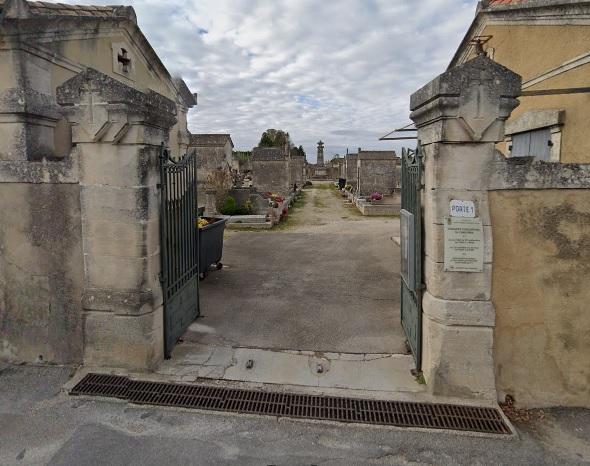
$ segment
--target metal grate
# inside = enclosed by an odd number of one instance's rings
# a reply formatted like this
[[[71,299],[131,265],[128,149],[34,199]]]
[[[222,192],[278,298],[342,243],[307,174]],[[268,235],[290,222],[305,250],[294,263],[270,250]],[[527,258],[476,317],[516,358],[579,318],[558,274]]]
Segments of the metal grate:
[[[71,395],[87,395],[113,397],[125,399],[128,398],[128,387],[130,383],[130,379],[126,377],[106,374],[98,374],[90,373],[85,376],[70,392]]]
[[[193,385],[159,382],[137,381],[120,376],[89,374],[72,389],[71,395],[97,395],[124,398],[133,403],[243,413],[310,419],[407,427],[469,431],[498,434],[511,434],[498,409],[479,407],[432,403],[409,402],[270,392],[255,390],[215,387],[197,384]]]

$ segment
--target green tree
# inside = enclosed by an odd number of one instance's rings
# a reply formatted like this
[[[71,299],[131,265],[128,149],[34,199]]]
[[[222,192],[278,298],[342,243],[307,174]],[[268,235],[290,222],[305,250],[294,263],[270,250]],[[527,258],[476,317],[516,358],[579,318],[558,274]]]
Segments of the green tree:
[[[290,145],[290,140],[289,133],[282,130],[272,129],[268,129],[262,134],[258,147],[284,147],[286,143]]]

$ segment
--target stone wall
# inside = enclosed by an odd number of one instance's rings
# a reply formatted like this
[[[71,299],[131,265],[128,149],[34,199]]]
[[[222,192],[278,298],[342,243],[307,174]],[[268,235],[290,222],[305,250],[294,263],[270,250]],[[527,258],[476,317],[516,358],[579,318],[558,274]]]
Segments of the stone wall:
[[[252,158],[252,168],[253,186],[260,192],[268,192],[279,193],[286,196],[292,189],[291,176],[291,163],[288,157],[283,154],[282,149],[278,148],[254,148]]]
[[[397,159],[394,151],[359,151],[357,161],[358,170],[357,189],[358,194],[362,196],[368,196],[374,192],[378,192],[387,195],[392,194],[396,187],[396,171]]]
[[[423,280],[425,285],[422,302],[422,370],[430,393],[441,395],[496,400],[495,374],[493,357],[495,316],[491,293],[492,283],[492,241],[488,197],[488,191],[495,163],[501,163],[494,145],[504,137],[504,122],[518,103],[521,81],[519,76],[484,56],[480,56],[439,76],[411,96],[411,118],[417,127],[424,167],[422,196],[424,213],[423,218],[424,237]],[[456,199],[474,203],[474,215],[481,222],[483,233],[480,269],[474,268],[472,272],[449,270],[445,265],[445,223],[450,214],[450,201]]]
[[[357,180],[357,170],[358,172],[357,161],[358,157],[357,154],[347,154],[345,157],[344,167],[344,172],[346,180],[346,183],[351,185],[356,188]]]
[[[291,156],[290,159],[290,186],[297,184],[298,187],[302,187],[305,181],[304,169],[305,161],[305,156]]]
[[[39,162],[21,166],[23,177],[18,181],[8,179],[7,163],[0,161],[0,359],[16,362],[47,362],[59,364],[82,363],[83,333],[83,321],[81,306],[84,276],[80,211],[80,192],[78,184],[50,181],[55,175],[69,171],[72,176],[68,181],[75,181],[77,173],[69,158],[61,162],[48,163],[44,168]]]

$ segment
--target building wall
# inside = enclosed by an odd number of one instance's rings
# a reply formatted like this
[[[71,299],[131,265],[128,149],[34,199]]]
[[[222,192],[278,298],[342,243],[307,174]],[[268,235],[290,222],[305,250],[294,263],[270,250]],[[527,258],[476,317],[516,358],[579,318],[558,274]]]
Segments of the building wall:
[[[220,168],[225,171],[229,171],[232,163],[232,149],[231,145],[228,141],[224,146],[193,146],[189,145],[188,150],[197,152],[197,164],[198,162],[197,179],[198,195],[199,205],[205,205],[205,191],[209,175]]]
[[[493,233],[493,259],[492,298],[496,312],[494,355],[497,388],[500,398],[510,393],[521,406],[579,406],[590,407],[590,315],[588,308],[590,297],[590,190],[564,189],[526,191],[492,191],[489,196]]]
[[[561,89],[590,86],[590,63],[577,67],[527,88],[526,82],[581,55],[590,53],[590,28],[586,26],[566,25],[542,25],[488,24],[480,35],[493,35],[485,47],[494,49],[494,60],[511,69],[522,76],[526,91],[535,91],[551,89]],[[590,140],[587,136],[588,107],[590,103],[590,93],[537,96],[522,96],[518,99],[521,103],[512,114],[509,121],[513,120],[527,111],[534,109],[565,109],[565,121],[562,128],[561,151],[561,162],[570,163],[590,163]],[[497,147],[504,152],[504,146]]]

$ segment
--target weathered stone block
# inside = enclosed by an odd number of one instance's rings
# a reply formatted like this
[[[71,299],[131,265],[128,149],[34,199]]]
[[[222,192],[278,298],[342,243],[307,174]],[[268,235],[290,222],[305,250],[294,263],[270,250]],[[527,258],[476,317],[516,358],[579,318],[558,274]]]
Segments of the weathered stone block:
[[[86,218],[103,219],[118,222],[124,222],[134,223],[138,221],[146,221],[157,219],[159,215],[159,195],[155,186],[133,187],[116,187],[104,185],[82,185],[80,189],[81,193],[81,201],[83,209],[82,215]]]
[[[483,268],[483,272],[448,272],[444,271],[443,263],[434,261],[430,256],[426,256],[424,262],[424,278],[428,291],[434,296],[445,299],[458,300],[465,300],[486,301],[490,299],[491,293],[491,277],[492,269],[491,264],[484,264]]]
[[[124,316],[101,312],[87,312],[85,323],[85,339],[84,364],[88,366],[98,366],[121,367],[136,370],[154,370],[163,359],[163,310],[161,306],[150,312],[140,316]]]
[[[489,327],[480,327],[444,325],[425,315],[423,321],[423,364],[422,368],[428,389],[434,395],[464,398],[476,398],[496,401],[496,395],[493,359],[493,329]]]
[[[117,290],[139,290],[149,288],[150,279],[148,269],[148,257],[120,257],[104,255],[93,255],[86,253],[84,258],[86,273],[86,280],[87,286],[94,288],[99,288]]]
[[[425,223],[424,227],[425,235],[425,241],[424,248],[425,254],[435,262],[444,262],[444,224]],[[491,264],[493,256],[492,226],[483,226],[484,256],[484,264]]]
[[[96,144],[84,144],[77,145],[80,152],[80,169],[85,185],[104,185],[124,187],[141,186],[155,186],[159,181],[159,155],[158,148],[144,147],[134,145],[114,146],[108,143]]]
[[[424,182],[427,190],[433,187],[445,190],[455,189],[466,191],[474,190],[483,191],[487,189],[491,179],[496,171],[495,166],[497,154],[493,144],[476,144],[466,143],[464,144],[438,144],[424,147],[425,153]]]
[[[423,313],[430,319],[442,325],[455,326],[470,326],[493,327],[495,323],[495,313],[493,305],[491,301],[460,301],[437,298],[427,291],[423,296]]]
[[[450,216],[450,201],[457,200],[472,201],[475,206],[475,216],[481,219],[484,226],[489,226],[491,223],[489,212],[488,195],[486,191],[471,191],[455,189],[442,189],[437,188],[433,189],[425,189],[423,193],[423,201],[424,223],[429,223],[442,224],[445,217]]]
[[[116,222],[101,218],[85,218],[83,224],[85,235],[84,247],[85,253],[92,255],[103,255],[119,257],[130,257],[141,258],[156,253],[159,249],[159,221],[155,219],[148,222]]]

